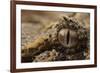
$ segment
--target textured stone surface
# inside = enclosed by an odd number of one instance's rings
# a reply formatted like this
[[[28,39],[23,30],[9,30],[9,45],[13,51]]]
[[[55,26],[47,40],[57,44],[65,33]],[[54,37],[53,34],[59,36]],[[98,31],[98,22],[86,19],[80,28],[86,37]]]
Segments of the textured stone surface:
[[[38,55],[33,58],[33,62],[44,62],[51,61],[55,61],[57,56],[58,56],[58,52],[54,49],[50,50],[52,51],[45,51]]]

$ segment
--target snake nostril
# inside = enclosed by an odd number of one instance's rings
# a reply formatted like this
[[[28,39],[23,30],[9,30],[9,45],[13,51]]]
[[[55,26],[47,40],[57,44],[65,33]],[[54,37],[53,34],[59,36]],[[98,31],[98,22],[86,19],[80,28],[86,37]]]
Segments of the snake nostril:
[[[69,44],[70,32],[69,30],[68,30],[66,38],[67,38],[66,42],[67,40],[67,44]]]

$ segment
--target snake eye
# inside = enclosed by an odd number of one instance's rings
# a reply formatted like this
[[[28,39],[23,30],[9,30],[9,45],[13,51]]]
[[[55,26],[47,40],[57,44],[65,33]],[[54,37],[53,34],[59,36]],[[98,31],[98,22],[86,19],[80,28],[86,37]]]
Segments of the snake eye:
[[[78,43],[78,36],[76,31],[68,29],[61,29],[58,34],[58,39],[61,44],[65,47],[70,48],[76,47]]]

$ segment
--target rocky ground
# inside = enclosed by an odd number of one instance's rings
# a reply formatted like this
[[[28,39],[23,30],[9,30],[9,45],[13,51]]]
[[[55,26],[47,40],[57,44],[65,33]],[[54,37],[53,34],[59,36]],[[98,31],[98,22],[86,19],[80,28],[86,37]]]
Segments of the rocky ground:
[[[90,17],[88,13],[75,13],[59,12],[52,12],[36,11],[30,11],[22,10],[22,25],[21,30],[22,28],[21,37],[21,50],[23,50],[27,48],[28,51],[28,48],[26,46],[33,42],[37,39],[38,39],[38,37],[43,35],[46,33],[43,33],[47,27],[51,26],[50,25],[55,23],[59,21],[59,19],[63,16],[67,16],[67,17],[76,19],[77,21],[81,22],[81,25],[85,27],[86,27],[87,30],[89,30],[89,25],[90,23],[89,19]],[[87,47],[85,51],[86,52],[82,52],[83,49],[81,49],[81,52],[75,52],[73,55],[73,49],[70,51],[68,50],[70,49],[65,50],[63,49],[59,50],[63,52],[59,52],[58,50],[54,48],[46,50],[42,50],[44,51],[38,50],[42,52],[40,52],[35,55],[25,56],[23,58],[23,53],[27,53],[28,52],[22,51],[21,55],[22,53],[22,62],[39,62],[54,61],[72,60],[79,60],[83,59],[81,60],[89,59],[89,47]],[[67,54],[67,53],[68,52],[72,52],[71,54]],[[37,43],[37,41],[35,45],[36,47]],[[31,46],[33,45],[35,44],[31,44]],[[37,53],[37,50],[33,50],[36,51]],[[64,51],[68,51],[66,52]]]

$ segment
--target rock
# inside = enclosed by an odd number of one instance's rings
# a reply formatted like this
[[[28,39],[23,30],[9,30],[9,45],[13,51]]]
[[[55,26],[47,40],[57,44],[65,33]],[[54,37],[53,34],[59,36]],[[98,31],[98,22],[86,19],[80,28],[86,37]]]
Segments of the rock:
[[[38,55],[33,58],[33,62],[42,62],[55,61],[56,57],[58,56],[58,52],[54,49],[50,50],[52,51],[48,51],[42,52],[42,53]]]

